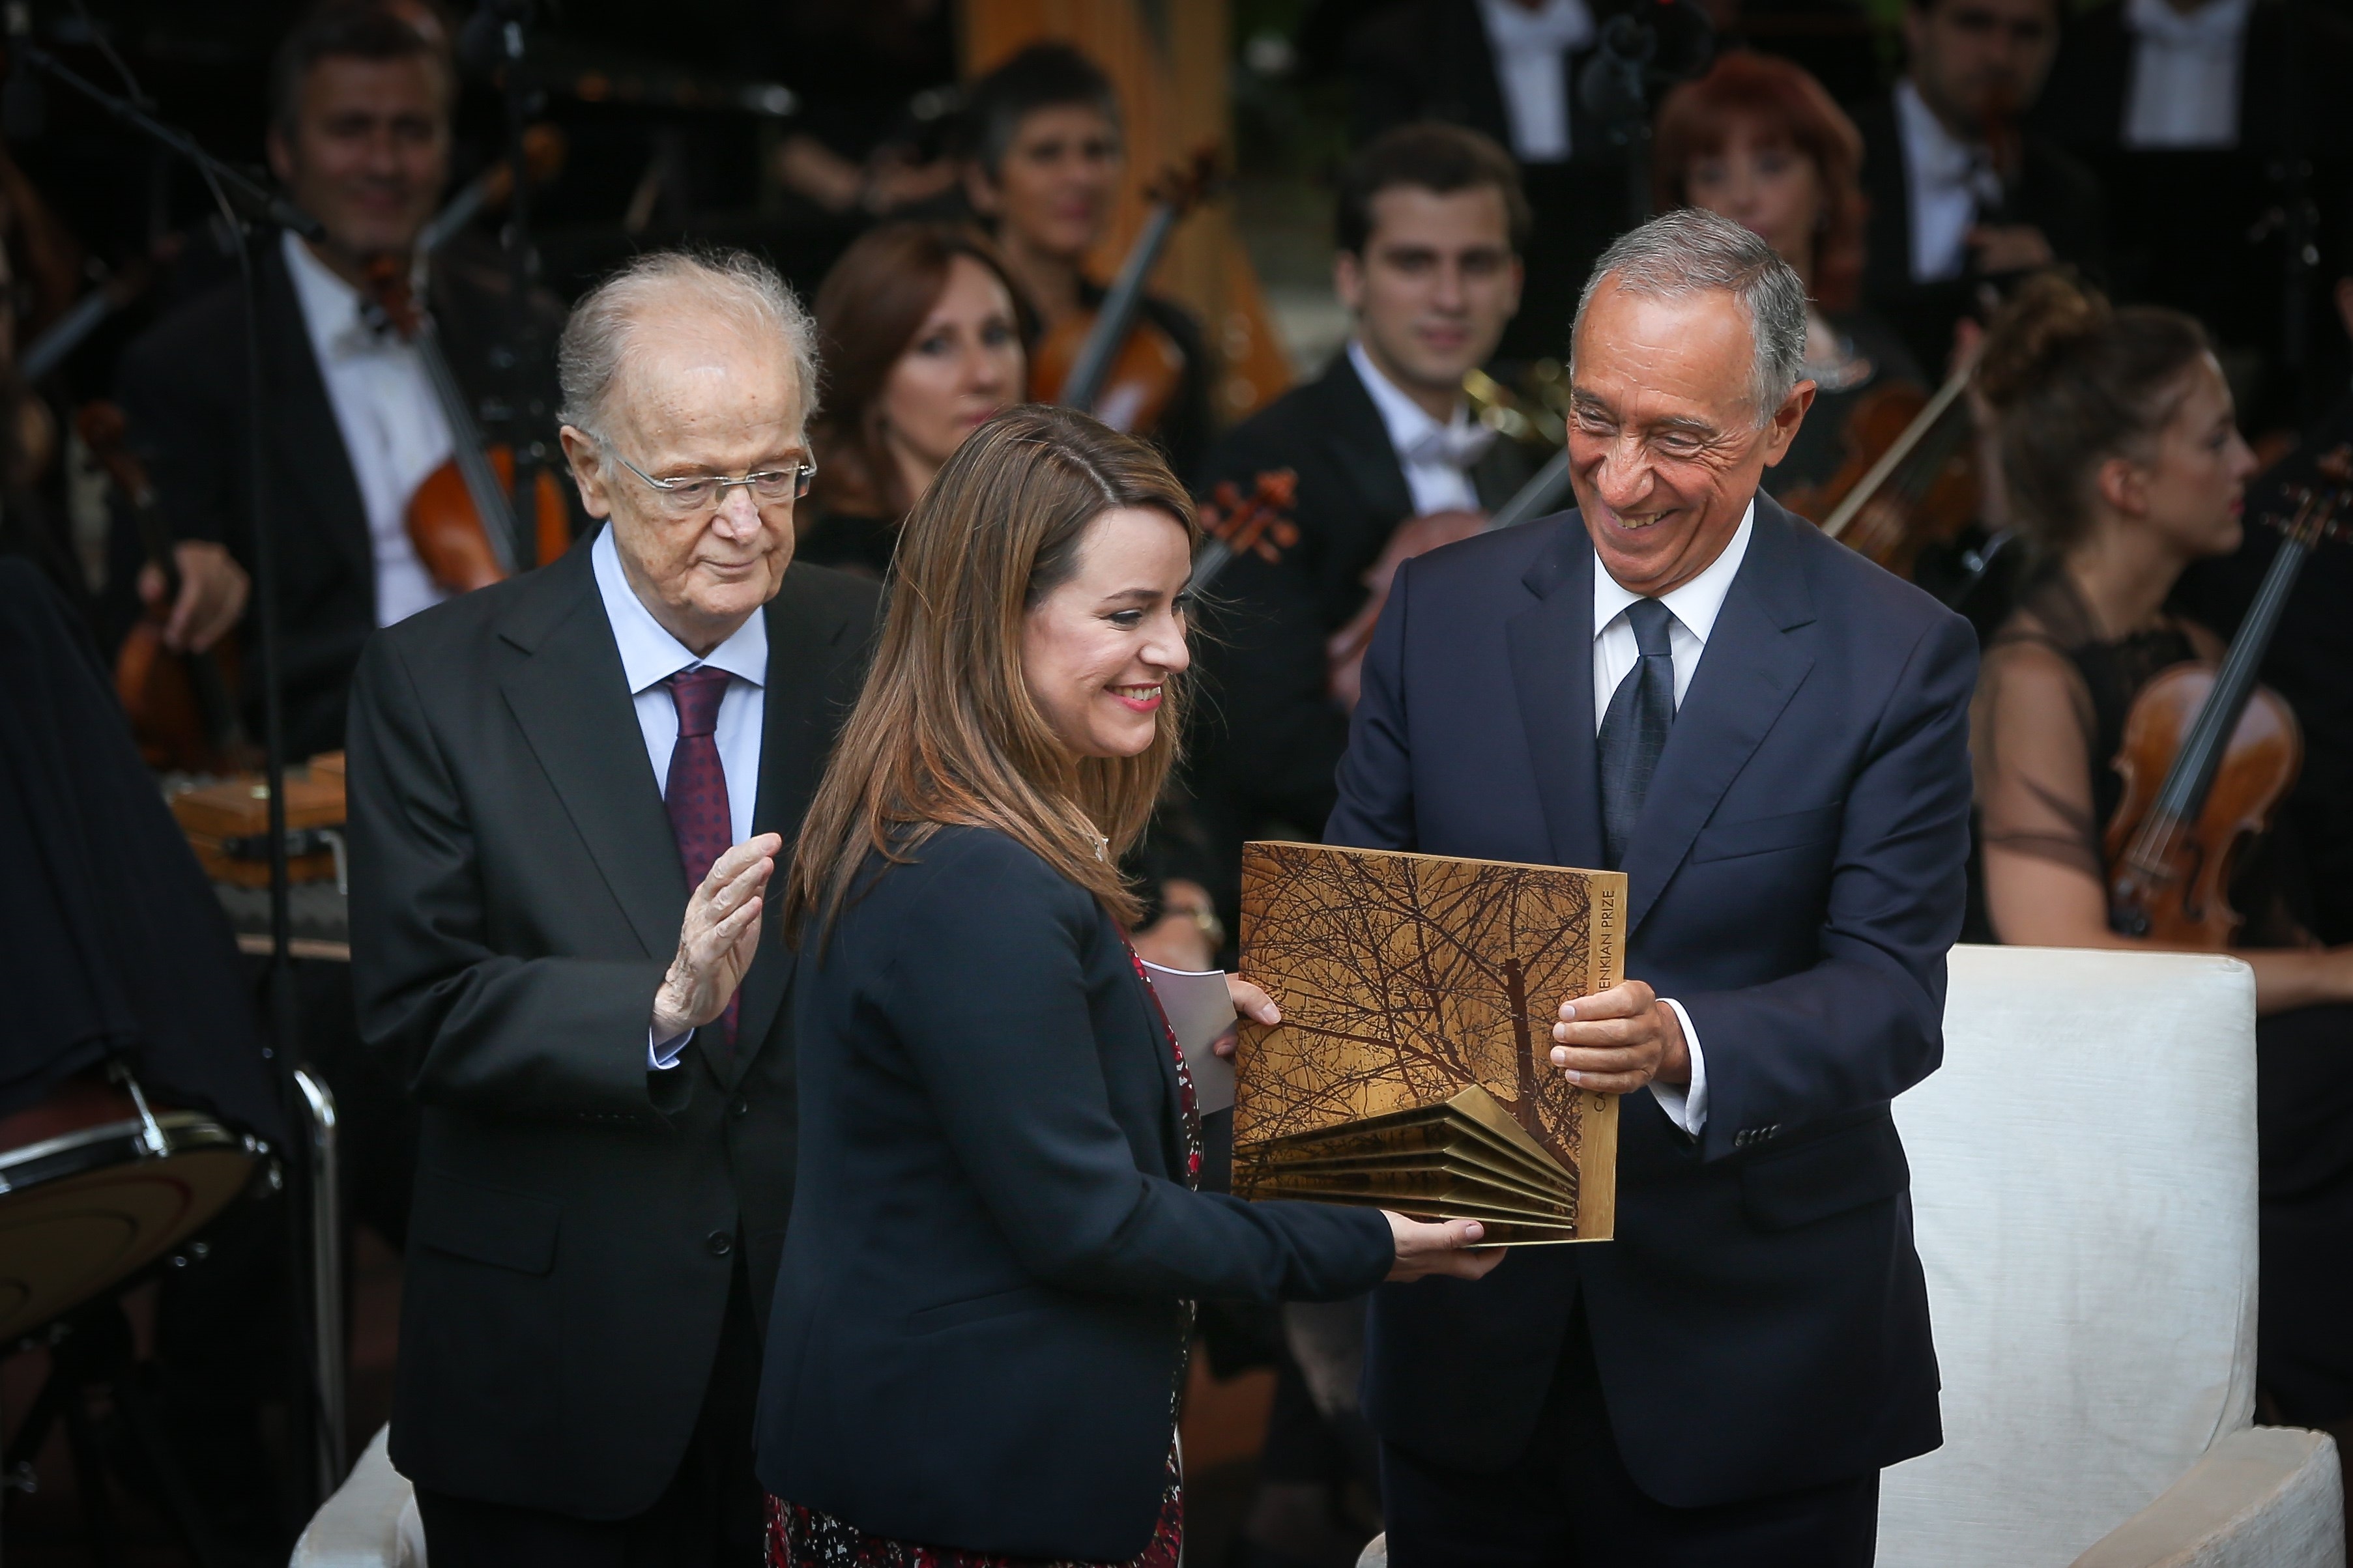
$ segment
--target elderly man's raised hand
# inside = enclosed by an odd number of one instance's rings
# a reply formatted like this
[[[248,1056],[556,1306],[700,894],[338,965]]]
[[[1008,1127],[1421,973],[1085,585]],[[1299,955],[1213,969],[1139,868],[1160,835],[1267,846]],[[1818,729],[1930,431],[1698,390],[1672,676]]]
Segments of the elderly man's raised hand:
[[[783,839],[770,832],[756,836],[723,852],[690,900],[676,955],[653,1003],[653,1038],[666,1041],[719,1018],[750,967],[757,947],[765,895]]]

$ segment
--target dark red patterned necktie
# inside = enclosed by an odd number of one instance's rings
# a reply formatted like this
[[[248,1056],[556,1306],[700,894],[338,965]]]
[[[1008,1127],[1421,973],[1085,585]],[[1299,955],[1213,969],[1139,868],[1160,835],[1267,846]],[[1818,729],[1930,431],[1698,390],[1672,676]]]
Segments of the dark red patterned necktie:
[[[715,738],[716,719],[732,677],[727,671],[706,666],[668,678],[679,720],[679,732],[670,761],[665,802],[691,894],[701,886],[715,861],[733,843],[731,810],[726,780]],[[740,993],[730,1000],[722,1020],[726,1058],[732,1058],[736,1037]]]

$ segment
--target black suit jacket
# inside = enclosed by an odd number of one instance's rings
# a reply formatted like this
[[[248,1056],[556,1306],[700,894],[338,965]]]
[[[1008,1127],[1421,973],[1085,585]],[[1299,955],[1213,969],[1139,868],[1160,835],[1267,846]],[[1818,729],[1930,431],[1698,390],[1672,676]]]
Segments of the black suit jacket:
[[[1368,1350],[1367,1414],[1387,1440],[1458,1468],[1502,1467],[1530,1442],[1575,1301],[1582,1295],[1610,1420],[1630,1474],[1648,1495],[1675,1507],[1704,1507],[1854,1478],[1938,1444],[1937,1378],[1908,1205],[1908,1170],[1888,1103],[1939,1063],[1946,956],[1961,921],[1970,786],[1966,738],[1977,655],[1968,623],[1758,495],[1755,531],[1676,718],[1627,853],[1629,973],[1685,1005],[1702,1044],[1709,1094],[1701,1136],[1684,1135],[1646,1090],[1622,1100],[1616,1238],[1605,1244],[1516,1251],[1488,1279],[1377,1296]],[[1603,864],[1592,668],[1594,551],[1573,511],[1451,547],[1407,563],[1374,643],[1327,839],[1341,844],[1577,867]]]
[[[374,554],[364,506],[280,246],[273,240],[257,246],[263,382],[262,424],[278,572],[285,722],[290,754],[299,757],[342,746],[347,695],[362,647],[376,627]],[[176,538],[223,542],[249,572],[253,569],[245,296],[233,281],[165,318],[125,351],[118,388],[134,447],[143,455],[168,525]],[[491,348],[506,337],[504,279],[495,268],[446,257],[434,267],[431,300],[450,368],[476,407],[507,397],[507,374],[490,364]],[[526,419],[555,462],[552,351],[561,319],[552,301],[535,301],[544,360],[533,368]],[[248,734],[260,735],[259,672],[248,611],[244,666]],[[114,556],[128,574],[139,555],[127,518],[118,531]]]
[[[1954,325],[1965,315],[1975,313],[1979,279],[1968,272],[1955,279],[1919,283],[1912,280],[1911,205],[1906,168],[1892,93],[1854,111],[1864,149],[1862,178],[1868,208],[1863,301],[1899,332],[1918,364],[1939,369],[1950,360]],[[2009,219],[2040,228],[2059,261],[2072,265],[2094,283],[2105,281],[2106,259],[2102,193],[2093,175],[2074,158],[2038,132],[2021,136],[2019,174],[2008,195]]]
[[[675,952],[689,890],[585,548],[539,571],[420,613],[372,640],[354,684],[350,752],[353,972],[364,1037],[407,1081],[422,1110],[421,1147],[406,1258],[392,1449],[402,1473],[434,1491],[595,1519],[627,1517],[649,1508],[678,1466],[707,1384],[739,1247],[765,1306],[791,1199],[795,1131],[793,1050],[785,998],[791,962],[770,928],[743,986],[737,1048],[724,1073],[692,1043],[678,1069],[648,1072],[650,1002]],[[796,564],[765,610],[770,656],[754,829],[793,837],[859,677],[878,595],[871,583]]]
[[[793,994],[800,1045],[801,1145],[797,1189],[761,1391],[759,1475],[771,1493],[890,1538],[1029,1559],[1124,1561],[1143,1551],[1157,1521],[1189,1320],[1184,1298],[1340,1300],[1366,1290],[1393,1266],[1390,1229],[1377,1211],[1293,1203],[1256,1205],[1188,1189],[1177,1076],[1166,1029],[1118,931],[1092,897],[1000,832],[944,827],[900,866],[870,859],[862,891],[826,939],[806,938]]]
[[[1398,525],[1416,512],[1402,467],[1380,415],[1344,351],[1315,381],[1296,387],[1224,437],[1205,470],[1202,495],[1227,479],[1248,496],[1259,473],[1287,468],[1296,471],[1296,543],[1271,563],[1253,554],[1238,558],[1214,581],[1204,616],[1211,634],[1199,647],[1203,684],[1193,778],[1209,831],[1232,878],[1238,875],[1239,844],[1273,818],[1310,831],[1328,814],[1334,798],[1333,770],[1346,742],[1346,716],[1329,696],[1324,641],[1357,614],[1367,594],[1363,579]],[[1534,469],[1524,450],[1499,439],[1471,474],[1481,503],[1493,510],[1509,499]]]
[[[2285,348],[2282,294],[2288,230],[2277,216],[2289,198],[2284,154],[2293,147],[2313,164],[2304,196],[2322,213],[2318,237],[2326,246],[2341,232],[2353,168],[2353,100],[2339,87],[2353,72],[2353,26],[2327,7],[2288,0],[2263,0],[2251,10],[2240,59],[2238,145],[2230,149],[2147,150],[2125,148],[2121,135],[2131,89],[2136,41],[2118,3],[2085,10],[2071,23],[2035,119],[2038,129],[2093,169],[2103,188],[2111,280],[2118,298],[2173,306],[2197,315],[2224,344],[2279,355]],[[2332,252],[2313,273],[2306,313],[2310,341],[2295,346],[2328,363],[2342,362],[2342,337],[2326,294],[2328,283],[2353,265]],[[2282,405],[2258,393],[2242,416],[2276,419]]]

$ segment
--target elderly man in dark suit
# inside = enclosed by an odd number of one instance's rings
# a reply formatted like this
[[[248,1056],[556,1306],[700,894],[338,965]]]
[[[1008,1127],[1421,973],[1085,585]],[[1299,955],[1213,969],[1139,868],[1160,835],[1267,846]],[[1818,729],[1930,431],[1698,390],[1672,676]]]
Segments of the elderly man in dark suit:
[[[1381,1292],[1371,1315],[1366,1411],[1380,1434],[1393,1563],[1861,1565],[1873,1558],[1879,1468],[1938,1444],[1937,1376],[1891,1100],[1938,1064],[1946,955],[1961,921],[1970,781],[1965,742],[1976,651],[1967,623],[1779,508],[1757,488],[1805,415],[1803,287],[1765,244],[1724,218],[1690,209],[1654,219],[1605,252],[1581,308],[1572,369],[1571,475],[1578,510],[1420,556],[1400,572],[1373,645],[1327,838],[1342,844],[1626,871],[1630,979],[1599,995],[1562,999],[1551,1059],[1580,1085],[1623,1096],[1616,1240],[1515,1253],[1487,1279]]]
[[[809,321],[780,279],[749,257],[642,257],[579,303],[561,343],[567,458],[599,537],[545,569],[424,611],[375,638],[354,684],[350,758],[354,970],[365,1037],[406,1074],[424,1110],[392,1431],[394,1461],[414,1481],[435,1564],[754,1563],[761,1520],[749,1438],[759,1321],[780,1256],[795,1160],[794,1062],[783,999],[791,962],[762,923],[765,885],[793,837],[859,674],[877,597],[869,583],[792,562],[794,505],[811,474],[805,432],[817,377]]]

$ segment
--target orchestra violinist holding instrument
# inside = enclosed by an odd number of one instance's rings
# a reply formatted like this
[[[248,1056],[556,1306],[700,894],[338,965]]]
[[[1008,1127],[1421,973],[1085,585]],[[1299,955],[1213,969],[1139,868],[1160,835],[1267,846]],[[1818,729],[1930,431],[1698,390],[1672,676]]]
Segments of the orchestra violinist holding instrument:
[[[164,632],[199,648],[238,620],[251,547],[248,421],[259,423],[276,537],[287,747],[297,757],[341,748],[346,690],[363,643],[375,631],[471,584],[412,524],[434,521],[432,494],[455,496],[438,514],[475,510],[475,490],[461,472],[482,448],[459,426],[496,425],[501,436],[554,443],[553,363],[526,363],[519,407],[503,342],[510,321],[505,268],[462,235],[420,268],[417,249],[448,184],[455,69],[442,34],[420,32],[408,7],[360,0],[324,0],[283,41],[273,66],[268,157],[290,199],[326,227],[320,244],[283,235],[257,247],[263,407],[248,407],[244,294],[233,283],[166,316],[126,351],[119,374],[119,396],[178,555],[182,586]],[[424,310],[407,323],[431,341],[405,336],[385,309],[387,284],[410,283]],[[516,565],[564,542],[568,527],[510,541]],[[259,732],[250,674],[243,696],[248,732]],[[554,342],[554,301],[533,302],[548,325],[538,341]],[[497,529],[483,531],[479,550],[496,557]]]
[[[965,191],[972,207],[987,224],[1018,289],[1039,315],[1043,338],[1031,362],[1031,401],[1063,402],[1065,384],[1100,311],[1126,303],[1134,313],[1112,358],[1113,378],[1088,407],[1106,423],[1154,439],[1180,476],[1196,473],[1214,430],[1209,394],[1211,368],[1199,325],[1181,306],[1143,289],[1141,272],[1119,296],[1087,275],[1087,258],[1104,235],[1125,165],[1117,99],[1109,79],[1079,51],[1064,44],[1044,43],[1023,49],[972,86],[965,104]],[[1171,219],[1183,207],[1177,182],[1170,181],[1159,192]],[[1165,238],[1166,224],[1148,224],[1141,239]],[[1149,244],[1130,257],[1149,264]],[[1180,183],[1198,192],[1198,178]]]
[[[1401,554],[1478,530],[1523,487],[1535,465],[1528,453],[1472,417],[1463,377],[1489,359],[1519,303],[1527,210],[1509,153],[1477,132],[1428,122],[1384,133],[1352,158],[1342,173],[1336,215],[1335,288],[1355,322],[1350,342],[1318,378],[1294,388],[1222,437],[1198,487],[1218,511],[1220,486],[1245,502],[1264,493],[1264,477],[1291,472],[1288,548],[1240,550],[1206,587],[1203,686],[1191,774],[1205,828],[1229,879],[1237,878],[1240,842],[1276,828],[1313,836],[1334,802],[1333,768],[1346,742],[1346,707],[1334,690],[1385,578]]]
[[[2322,947],[2288,915],[2285,881],[2299,858],[2265,836],[2301,759],[2295,716],[2253,678],[2305,557],[2337,548],[2353,505],[2353,452],[2325,458],[2287,516],[2241,517],[2254,459],[2236,428],[2232,396],[2203,330],[2189,317],[2158,307],[2116,308],[2054,275],[2025,284],[1990,329],[1976,377],[1996,416],[2010,513],[2039,562],[2012,615],[1986,647],[1972,727],[1984,917],[2000,942],[2054,946],[2231,952],[2254,970],[2262,1234],[2258,1384],[2270,1419],[2340,1430],[2353,1414],[2353,946]],[[2257,526],[2284,531],[2263,589],[2227,649],[2209,630],[2167,612],[2167,597],[2192,562],[2229,554]]]

